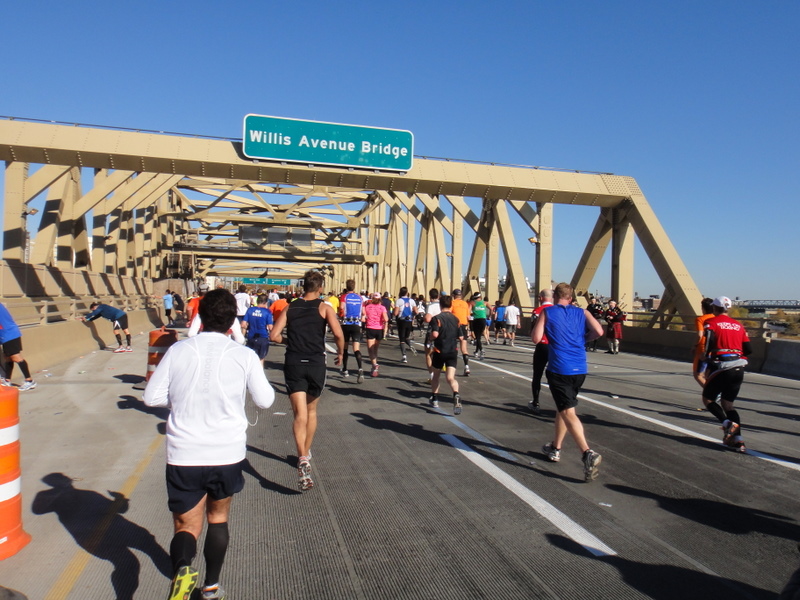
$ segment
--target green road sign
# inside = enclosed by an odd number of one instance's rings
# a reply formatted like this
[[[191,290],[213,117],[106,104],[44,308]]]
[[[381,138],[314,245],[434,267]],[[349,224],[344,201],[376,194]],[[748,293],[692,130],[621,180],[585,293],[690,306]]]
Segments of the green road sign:
[[[409,171],[413,162],[413,135],[410,131],[281,118],[249,114],[244,118],[243,149],[244,155],[250,158],[291,162],[396,171]]]
[[[270,278],[266,279],[266,284],[271,285],[281,286],[285,286],[290,285],[291,281],[290,279],[277,279]]]

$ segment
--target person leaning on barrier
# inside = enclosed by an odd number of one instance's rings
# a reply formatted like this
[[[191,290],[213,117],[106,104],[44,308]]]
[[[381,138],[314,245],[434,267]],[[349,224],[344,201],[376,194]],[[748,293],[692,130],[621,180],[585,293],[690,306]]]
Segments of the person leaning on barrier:
[[[131,343],[131,335],[128,326],[128,316],[124,311],[115,307],[105,304],[95,302],[90,305],[91,312],[84,317],[79,317],[79,321],[90,322],[100,317],[105,318],[112,322],[113,332],[119,345],[114,353],[128,352],[132,352]],[[120,331],[125,332],[127,345],[123,347]]]
[[[226,596],[219,583],[229,539],[228,520],[233,496],[244,487],[243,468],[245,464],[248,420],[245,411],[246,392],[250,393],[254,403],[263,409],[273,405],[275,395],[256,354],[249,349],[232,341],[225,335],[236,320],[237,307],[235,299],[228,291],[219,289],[206,293],[198,307],[204,328],[199,335],[176,343],[169,348],[146,387],[143,400],[148,407],[170,407],[166,433],[167,453],[166,481],[169,507],[173,517],[174,533],[170,546],[173,576],[169,600],[190,598],[200,576],[192,564],[204,524],[208,523],[203,552],[206,565],[203,599],[220,599]]]

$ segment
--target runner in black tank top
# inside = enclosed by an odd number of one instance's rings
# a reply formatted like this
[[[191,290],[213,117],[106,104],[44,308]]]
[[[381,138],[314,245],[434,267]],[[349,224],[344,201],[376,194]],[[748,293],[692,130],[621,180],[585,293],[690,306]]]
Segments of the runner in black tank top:
[[[323,301],[319,298],[312,300],[301,298],[290,303],[287,309],[287,325],[291,332],[287,342],[287,347],[285,357],[285,364],[304,364],[325,365],[325,331],[327,324],[326,319],[321,316],[319,308]]]
[[[324,278],[318,271],[308,271],[303,279],[304,297],[290,303],[288,307],[280,313],[273,327],[270,337],[273,342],[287,344],[284,369],[285,380],[294,415],[293,431],[297,448],[299,485],[300,490],[304,491],[313,488],[311,474],[311,446],[317,425],[317,402],[324,388],[326,375],[325,344],[326,325],[331,329],[337,348],[336,366],[341,364],[344,350],[344,338],[340,324],[333,308],[320,299]],[[288,324],[292,332],[288,339],[282,335]]]

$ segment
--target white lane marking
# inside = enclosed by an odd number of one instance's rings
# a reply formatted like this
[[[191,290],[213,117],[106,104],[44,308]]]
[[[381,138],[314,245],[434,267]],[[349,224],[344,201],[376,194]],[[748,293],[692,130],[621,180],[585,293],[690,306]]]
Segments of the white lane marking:
[[[438,412],[448,419],[468,434],[472,438],[485,444],[487,449],[496,455],[513,462],[519,462],[516,457],[506,451],[501,449],[496,442],[485,436],[463,423],[457,418],[446,413],[441,409],[431,409]]]
[[[606,403],[583,394],[579,394],[579,398],[591,403],[604,407],[673,431],[698,439],[714,443],[719,443],[719,439],[715,438],[674,425],[667,422],[658,420],[654,418],[639,414],[633,411]],[[794,470],[800,471],[800,464],[783,459],[778,458],[767,454],[748,449],[747,454],[774,464]],[[497,367],[493,365],[482,362],[477,363],[486,367],[530,382],[532,378]],[[543,383],[542,386],[549,387],[547,384]]]
[[[492,463],[456,437],[450,434],[440,434],[441,438],[456,449],[469,460],[505,487],[571,539],[582,546],[594,556],[614,556],[618,554],[611,548],[559,510],[506,473]]]

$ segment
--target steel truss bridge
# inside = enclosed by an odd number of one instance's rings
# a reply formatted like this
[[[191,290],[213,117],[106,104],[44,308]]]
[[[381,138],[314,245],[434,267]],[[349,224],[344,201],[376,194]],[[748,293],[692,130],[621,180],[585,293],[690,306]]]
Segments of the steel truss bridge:
[[[324,268],[329,276],[328,289],[341,289],[345,280],[353,278],[361,289],[397,291],[402,285],[425,293],[430,288],[476,290],[485,272],[489,299],[518,300],[524,307],[530,299],[517,242],[535,244],[535,288],[549,287],[552,277],[553,205],[582,205],[598,215],[571,281],[580,295],[587,295],[602,257],[611,250],[611,296],[631,305],[633,298],[634,235],[638,238],[664,287],[661,306],[652,323],[666,324],[673,315],[694,317],[702,297],[636,181],[628,176],[418,158],[407,174],[259,161],[245,158],[236,140],[0,118],[0,159],[5,161],[3,259],[7,265],[28,265],[153,281],[169,277],[298,277],[309,268]],[[33,200],[45,195],[39,226],[32,226]],[[492,287],[505,276],[503,290]],[[520,223],[528,234],[519,235]]]

